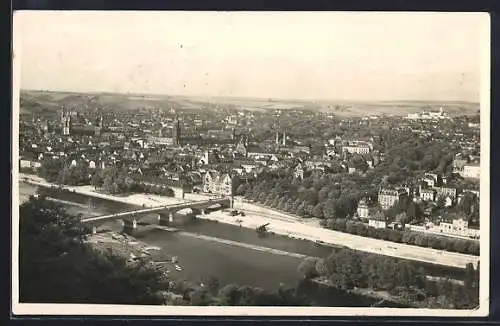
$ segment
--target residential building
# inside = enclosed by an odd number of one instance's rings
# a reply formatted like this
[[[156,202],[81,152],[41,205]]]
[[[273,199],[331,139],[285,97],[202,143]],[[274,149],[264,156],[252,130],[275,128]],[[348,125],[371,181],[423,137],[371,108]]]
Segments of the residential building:
[[[479,180],[480,178],[480,173],[481,167],[480,169],[480,164],[476,163],[477,164],[468,164],[463,166],[463,170],[461,174],[462,177],[465,178],[475,179]]]
[[[407,196],[408,194],[406,190],[401,188],[397,189],[382,189],[382,187],[379,191],[378,196],[378,201],[380,205],[383,210],[386,210],[393,206],[403,198]]]
[[[457,219],[442,221],[436,228],[442,233],[467,237],[472,237],[479,238],[479,230],[469,228],[468,221],[461,219]]]
[[[443,197],[449,197],[454,200],[456,199],[457,195],[457,190],[456,188],[446,187],[434,187],[434,188],[436,191],[436,198]]]
[[[428,189],[420,188],[419,192],[419,196],[421,200],[428,201],[434,201],[436,197],[436,191],[433,189]]]
[[[208,193],[226,196],[231,196],[233,193],[234,180],[232,176],[228,173],[224,173],[222,174],[215,170],[211,170],[206,172],[203,178],[202,189],[203,192]]]
[[[373,219],[369,219],[368,224],[369,227],[378,228],[387,228],[387,222],[385,220]]]
[[[345,142],[342,146],[342,153],[361,154],[369,154],[370,152],[373,148],[371,143],[363,141],[347,141],[349,142]]]
[[[369,208],[367,203],[365,199],[361,199],[358,204],[357,209],[357,213],[359,218],[365,219],[368,218],[369,214]]]
[[[295,168],[294,173],[294,177],[298,179],[303,179],[304,175],[304,170],[302,166],[303,165],[299,163]]]

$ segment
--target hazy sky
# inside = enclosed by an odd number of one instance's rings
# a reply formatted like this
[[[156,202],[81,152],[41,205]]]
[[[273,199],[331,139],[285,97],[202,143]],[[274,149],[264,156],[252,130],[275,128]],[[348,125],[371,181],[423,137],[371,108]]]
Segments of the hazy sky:
[[[15,15],[15,35],[20,37],[15,44],[15,55],[21,57],[21,89],[130,92],[164,94],[323,99],[365,100],[463,100],[478,101],[481,57],[489,22],[487,14],[373,13],[312,13],[140,12],[22,12]]]

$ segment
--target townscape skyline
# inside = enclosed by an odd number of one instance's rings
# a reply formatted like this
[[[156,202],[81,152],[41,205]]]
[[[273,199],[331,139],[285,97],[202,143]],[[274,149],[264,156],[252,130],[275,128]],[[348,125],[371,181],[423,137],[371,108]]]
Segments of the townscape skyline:
[[[20,58],[20,87],[24,89],[83,92],[135,93],[153,95],[193,96],[348,101],[456,101],[479,102],[479,90],[486,25],[478,14],[445,14],[429,13],[409,14],[323,13],[318,15],[305,13],[154,13],[22,12],[16,15],[15,33],[19,36],[15,45]],[[179,29],[188,22],[189,28]]]

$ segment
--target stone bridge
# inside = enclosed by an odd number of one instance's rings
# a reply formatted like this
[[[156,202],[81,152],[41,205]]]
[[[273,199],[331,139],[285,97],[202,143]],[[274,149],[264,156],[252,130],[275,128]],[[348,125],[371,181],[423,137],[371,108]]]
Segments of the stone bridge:
[[[207,208],[222,209],[232,207],[232,200],[229,198],[220,198],[198,201],[193,201],[155,207],[122,212],[99,216],[86,218],[82,219],[82,223],[94,234],[96,233],[99,226],[111,220],[122,220],[124,224],[124,229],[132,230],[137,228],[137,222],[144,216],[150,214],[157,214],[158,223],[161,224],[166,218],[168,215],[168,221],[172,224],[176,212],[184,209],[191,208],[196,215],[204,215]]]

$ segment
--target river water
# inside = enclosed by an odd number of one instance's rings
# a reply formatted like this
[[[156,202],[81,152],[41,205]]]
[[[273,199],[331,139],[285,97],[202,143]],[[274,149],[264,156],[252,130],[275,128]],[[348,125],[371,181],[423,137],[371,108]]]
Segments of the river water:
[[[154,256],[160,261],[172,256],[178,256],[182,271],[171,270],[170,276],[175,279],[184,279],[197,282],[204,276],[212,276],[218,279],[221,286],[228,284],[251,285],[272,291],[278,289],[281,284],[298,287],[299,291],[311,299],[318,306],[343,306],[362,307],[371,305],[375,300],[354,295],[308,282],[304,282],[297,269],[302,259],[297,257],[274,254],[193,237],[188,234],[198,234],[300,254],[315,257],[326,257],[332,251],[330,247],[318,245],[314,243],[271,234],[265,237],[259,237],[255,231],[235,226],[200,219],[177,225],[184,232],[174,233],[158,230],[139,231],[134,236],[149,245],[161,248]],[[51,189],[46,189],[50,197],[76,203],[81,205],[64,205],[69,213],[87,215],[112,213],[132,209],[131,205],[95,198],[90,199],[90,209],[88,196]],[[421,265],[430,276],[452,276],[457,279],[463,279],[463,270],[459,269],[422,263]],[[20,197],[25,197],[34,190],[32,186],[20,183]],[[115,222],[109,222],[104,228],[113,229],[121,227]]]

